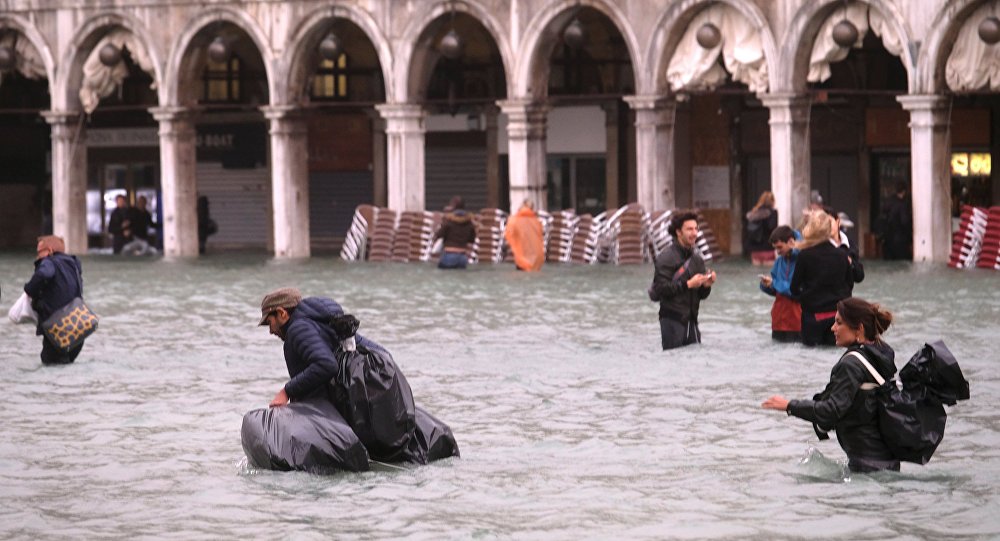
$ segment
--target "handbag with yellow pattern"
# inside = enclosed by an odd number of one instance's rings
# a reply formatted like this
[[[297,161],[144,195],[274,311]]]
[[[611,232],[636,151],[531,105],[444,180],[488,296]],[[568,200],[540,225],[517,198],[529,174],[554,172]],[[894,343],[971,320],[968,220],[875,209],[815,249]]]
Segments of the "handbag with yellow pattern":
[[[97,329],[99,319],[84,302],[81,297],[76,297],[68,304],[55,312],[42,323],[42,330],[47,339],[55,346],[63,352],[68,352],[78,346]]]

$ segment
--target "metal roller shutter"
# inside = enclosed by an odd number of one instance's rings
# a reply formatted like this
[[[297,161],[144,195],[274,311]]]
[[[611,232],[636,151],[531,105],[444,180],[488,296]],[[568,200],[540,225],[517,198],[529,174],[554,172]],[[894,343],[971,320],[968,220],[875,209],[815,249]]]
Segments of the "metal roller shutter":
[[[371,171],[349,171],[345,172],[310,172],[309,199],[311,245],[315,248],[335,250],[339,248],[347,231],[350,227],[354,212],[358,205],[372,203],[374,197],[373,188],[373,177]]]
[[[252,248],[266,249],[271,232],[270,187],[270,173],[268,168],[240,169],[224,169],[220,163],[208,162],[199,162],[196,170],[198,194],[209,197],[210,213],[218,225],[218,233],[209,237],[207,245],[209,249],[213,247]]]
[[[441,210],[453,196],[458,195],[464,197],[466,209],[477,210],[486,207],[487,191],[486,169],[487,157],[485,148],[427,147],[425,155],[425,204],[427,210]]]

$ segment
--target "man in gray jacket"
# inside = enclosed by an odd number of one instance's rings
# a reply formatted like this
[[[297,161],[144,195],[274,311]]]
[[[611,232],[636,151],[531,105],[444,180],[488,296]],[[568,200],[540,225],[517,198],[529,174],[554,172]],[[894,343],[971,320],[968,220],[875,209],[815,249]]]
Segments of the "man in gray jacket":
[[[716,279],[715,271],[707,271],[703,260],[695,245],[698,233],[697,215],[689,210],[675,213],[667,230],[674,238],[674,242],[656,257],[653,282],[648,291],[649,298],[660,303],[659,315],[662,349],[666,350],[701,342],[697,319],[701,300],[707,298]]]

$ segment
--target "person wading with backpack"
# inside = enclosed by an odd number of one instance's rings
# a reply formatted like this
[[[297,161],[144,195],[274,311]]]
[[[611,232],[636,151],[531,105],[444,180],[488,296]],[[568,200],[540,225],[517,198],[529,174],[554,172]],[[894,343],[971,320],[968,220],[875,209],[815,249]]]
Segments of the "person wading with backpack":
[[[884,442],[879,427],[879,414],[876,394],[879,384],[863,363],[861,357],[887,381],[895,375],[894,351],[881,337],[893,320],[892,314],[880,306],[852,296],[837,303],[837,311],[832,329],[838,346],[847,348],[833,368],[830,380],[825,389],[810,400],[788,400],[776,394],[762,403],[762,408],[784,411],[789,415],[812,422],[820,439],[828,439],[827,431],[836,430],[838,441],[848,457],[848,466],[851,471],[863,473],[884,470],[900,471],[900,463]]]

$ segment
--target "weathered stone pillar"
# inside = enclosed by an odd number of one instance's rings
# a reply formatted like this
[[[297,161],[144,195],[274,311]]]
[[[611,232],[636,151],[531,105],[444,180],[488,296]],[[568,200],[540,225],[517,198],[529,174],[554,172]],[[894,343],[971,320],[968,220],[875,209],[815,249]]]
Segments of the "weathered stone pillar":
[[[500,172],[498,122],[499,108],[495,106],[485,106],[483,112],[485,119],[486,151],[487,152],[486,173],[487,195],[486,206],[492,208],[497,208],[500,204],[500,189],[499,170]]]
[[[498,102],[502,112],[508,116],[508,126],[509,188],[511,212],[516,212],[527,198],[534,203],[536,210],[545,210],[547,206],[546,167],[546,119],[548,111],[548,106],[526,99],[514,99]]]
[[[274,254],[276,258],[305,258],[310,256],[308,143],[306,122],[299,109],[290,105],[260,107],[270,124],[269,130],[270,136]]]
[[[618,192],[620,164],[619,163],[620,149],[619,126],[619,101],[613,101],[602,104],[602,108],[605,114],[606,139],[605,168],[605,207],[608,210],[620,208]]]
[[[373,199],[372,203],[376,206],[383,207],[387,206],[386,136],[386,122],[377,111],[371,110],[372,114],[375,115],[372,119],[372,167]]]
[[[80,114],[76,112],[60,111],[43,111],[42,115],[51,126],[52,192],[52,203],[53,233],[64,239],[67,252],[73,254],[86,253],[88,246],[86,215],[87,161],[87,151]]]
[[[643,96],[625,96],[624,99],[635,112],[636,140],[636,166],[637,202],[648,212],[673,209],[676,205],[676,181],[674,171],[675,156],[674,149],[676,102],[666,97],[653,95]]]
[[[397,211],[425,211],[425,113],[420,105],[410,104],[382,104],[375,107],[386,121],[387,198],[387,207]]]
[[[758,96],[770,111],[771,190],[775,197],[780,222],[796,227],[804,209],[808,208],[811,185],[811,155],[809,121],[810,101],[808,97],[790,93],[758,94]]]
[[[196,173],[196,135],[192,110],[181,107],[158,107],[148,110],[159,123],[159,140],[161,173],[160,178],[162,197],[164,254],[169,257],[193,257],[198,255],[197,192]]]
[[[897,97],[903,108],[910,112],[912,179],[913,261],[929,261],[945,263],[949,258],[951,243],[951,195],[949,117],[948,98],[936,95],[906,95]]]

